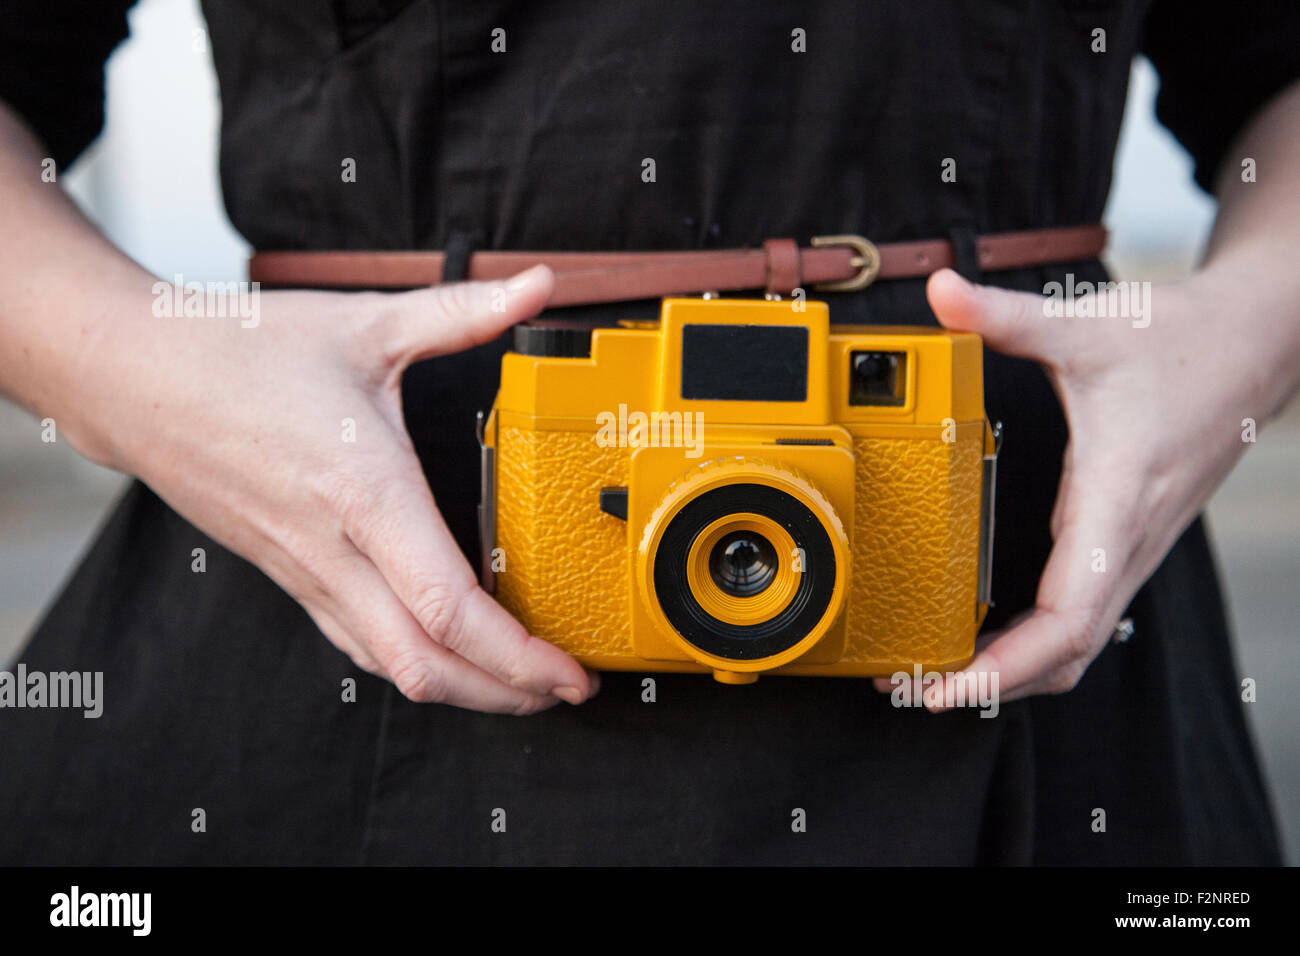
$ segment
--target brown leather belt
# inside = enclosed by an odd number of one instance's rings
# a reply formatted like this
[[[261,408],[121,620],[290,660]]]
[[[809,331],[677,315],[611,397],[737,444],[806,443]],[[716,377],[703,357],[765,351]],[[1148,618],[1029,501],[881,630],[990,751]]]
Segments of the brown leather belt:
[[[555,307],[726,291],[764,289],[768,294],[786,295],[807,284],[817,291],[851,291],[864,288],[878,279],[918,278],[957,262],[953,243],[944,239],[874,244],[859,235],[813,237],[810,247],[800,247],[792,239],[771,239],[760,248],[658,252],[562,252],[478,251],[469,257],[467,278],[477,280],[503,279],[537,263],[547,264],[555,273],[556,285],[548,305]],[[250,280],[273,286],[356,289],[403,289],[436,284],[442,280],[445,253],[432,251],[276,251],[254,253],[249,264]],[[1108,233],[1101,224],[989,234],[975,239],[975,256],[980,270],[995,271],[1093,259],[1103,251]]]

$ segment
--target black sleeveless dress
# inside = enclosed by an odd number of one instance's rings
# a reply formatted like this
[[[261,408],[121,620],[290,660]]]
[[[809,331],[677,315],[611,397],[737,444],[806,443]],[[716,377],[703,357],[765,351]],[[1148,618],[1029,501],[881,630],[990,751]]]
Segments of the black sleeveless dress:
[[[1137,637],[1106,649],[1072,694],[1006,704],[997,718],[896,709],[864,681],[772,678],[739,689],[694,676],[659,676],[656,702],[642,702],[640,674],[608,674],[596,700],[522,720],[407,702],[387,683],[363,674],[321,637],[307,615],[254,567],[218,546],[135,483],[20,657],[31,670],[103,670],[106,702],[100,720],[61,710],[0,710],[0,863],[1056,863],[1111,864],[1277,863],[1279,847],[1241,707],[1216,573],[1202,523],[1194,523],[1131,605]],[[680,249],[754,245],[769,237],[851,232],[884,241],[950,236],[964,249],[974,233],[1097,222],[1104,207],[1132,56],[1146,51],[1162,74],[1160,116],[1194,153],[1205,186],[1233,133],[1266,98],[1300,73],[1292,3],[1267,16],[1194,1],[1024,0],[763,3],[458,3],[427,0],[205,3],[223,100],[222,183],[231,220],[256,248]],[[125,32],[124,3],[47,1],[16,5],[0,38],[0,90],[66,163],[94,137],[102,120],[102,61]],[[1000,466],[993,627],[1030,605],[1050,544],[1048,523],[1067,434],[1060,407],[1038,366],[987,353],[987,409],[1008,431]],[[502,344],[413,367],[403,384],[408,423],[440,506],[466,552],[475,553],[476,451],[472,416],[492,401]],[[830,297],[833,321],[933,324],[919,280]],[[1104,277],[1098,262],[989,275],[984,280],[1034,292],[1072,270],[1080,280]],[[653,314],[655,302],[579,311],[596,316]],[[190,573],[192,548],[208,548],[207,573]],[[356,703],[341,701],[342,680],[359,681]],[[356,159],[356,183],[341,183],[341,162]],[[956,159],[957,182],[941,181],[943,159]],[[206,810],[206,834],[190,830],[196,807]],[[642,181],[642,159],[656,159],[656,182]],[[1106,833],[1090,827],[1096,807],[1107,809]],[[1106,30],[1106,53],[1092,52],[1096,27]],[[806,833],[791,828],[794,810],[806,812]]]

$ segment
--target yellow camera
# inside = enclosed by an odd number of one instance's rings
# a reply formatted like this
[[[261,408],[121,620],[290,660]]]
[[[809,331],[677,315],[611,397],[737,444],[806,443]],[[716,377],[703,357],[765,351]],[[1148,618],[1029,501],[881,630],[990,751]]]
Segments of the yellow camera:
[[[529,629],[596,669],[703,672],[729,683],[750,683],[761,673],[880,677],[914,668],[949,670],[969,662],[989,601],[993,500],[998,437],[984,416],[980,337],[931,327],[831,326],[824,302],[675,298],[663,300],[660,320],[631,320],[596,328],[539,321],[516,327],[493,411],[480,421],[484,479],[480,512],[484,584]]]

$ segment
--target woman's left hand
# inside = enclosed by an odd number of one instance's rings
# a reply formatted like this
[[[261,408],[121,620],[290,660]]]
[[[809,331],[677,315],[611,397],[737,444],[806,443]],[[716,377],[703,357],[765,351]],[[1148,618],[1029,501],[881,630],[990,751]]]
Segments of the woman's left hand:
[[[1251,432],[1279,411],[1296,386],[1296,364],[1293,332],[1269,317],[1243,314],[1246,291],[1219,275],[1196,274],[1183,282],[1140,285],[1146,311],[1143,316],[1059,317],[1061,300],[973,284],[947,269],[931,276],[926,295],[944,327],[979,333],[987,346],[1009,355],[1034,359],[1044,366],[1064,408],[1070,435],[1051,526],[1054,544],[1040,582],[1034,607],[1007,628],[981,638],[967,672],[997,672],[999,700],[1070,691],[1107,644],[1126,608],[1246,449]],[[931,710],[942,710],[946,687],[933,686],[923,697]],[[1074,316],[1097,314],[1076,299]],[[1105,295],[1091,303],[1106,313]],[[878,679],[877,689],[890,690],[889,679]]]

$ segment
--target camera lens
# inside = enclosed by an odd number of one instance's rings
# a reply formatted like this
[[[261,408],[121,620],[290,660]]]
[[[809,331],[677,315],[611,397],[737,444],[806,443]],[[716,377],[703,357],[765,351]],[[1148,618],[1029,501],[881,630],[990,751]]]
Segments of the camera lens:
[[[741,480],[715,487],[689,498],[668,520],[651,558],[651,593],[671,628],[694,649],[716,658],[735,661],[755,661],[781,655],[806,641],[818,639],[834,617],[827,612],[842,595],[839,550],[828,532],[833,518],[828,506],[815,499],[816,513],[800,498],[775,485]],[[796,563],[794,553],[801,552],[807,557]]]
[[[709,568],[714,583],[726,593],[739,597],[748,597],[761,593],[772,583],[777,571],[777,557],[774,549],[768,540],[761,535],[750,531],[739,531],[724,536],[712,549],[709,560]]]

